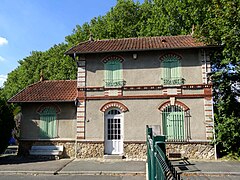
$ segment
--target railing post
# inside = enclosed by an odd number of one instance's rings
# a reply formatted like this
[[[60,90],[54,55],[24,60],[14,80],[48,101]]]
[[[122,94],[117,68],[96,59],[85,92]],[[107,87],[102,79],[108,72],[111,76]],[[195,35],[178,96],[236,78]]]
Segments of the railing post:
[[[152,158],[153,156],[151,148],[150,139],[151,137],[152,139],[152,128],[149,128],[147,125],[146,127],[146,132],[147,152],[148,168],[148,180],[153,180],[153,176],[154,177],[152,173]]]
[[[158,136],[153,135],[152,137],[153,143],[153,153],[154,151],[153,157],[154,155],[153,160],[154,158],[152,165],[153,163],[153,167],[154,171],[153,169],[154,179],[158,178],[157,177],[157,173],[156,169],[157,165],[156,158],[156,150],[155,146],[157,142],[161,142],[163,143],[159,143],[163,146],[163,150],[161,146],[161,148],[165,154],[165,136],[156,135]]]

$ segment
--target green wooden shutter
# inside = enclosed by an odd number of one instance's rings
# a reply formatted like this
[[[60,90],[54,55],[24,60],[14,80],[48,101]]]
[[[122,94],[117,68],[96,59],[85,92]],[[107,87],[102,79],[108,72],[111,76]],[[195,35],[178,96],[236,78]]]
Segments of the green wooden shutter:
[[[171,80],[171,66],[170,62],[166,59],[167,60],[164,60],[162,64],[163,64],[163,78],[162,76],[163,80],[163,84],[169,84]]]
[[[162,114],[163,132],[165,136],[166,134],[167,140],[172,141],[183,141],[185,140],[184,121],[184,112],[180,107],[174,106],[167,106],[169,107],[165,108]]]
[[[56,112],[54,108],[52,107],[47,107],[41,112],[40,117],[40,137],[43,138],[52,138],[56,137]]]
[[[174,57],[172,57],[168,56],[170,57],[165,57],[165,58],[162,62],[162,75],[163,83],[164,85],[168,85],[181,84],[181,80],[180,65],[180,61]]]
[[[105,86],[110,87],[118,86],[122,86],[122,63],[118,60],[111,60],[105,63]]]
[[[106,67],[104,67],[105,69],[105,79],[104,77],[105,81],[105,86],[110,86],[110,82],[109,84],[110,80],[111,82],[112,76],[111,66],[108,60],[107,64],[106,62],[104,66]]]
[[[174,58],[171,62],[171,76],[173,84],[177,84],[181,83],[179,81],[181,75],[180,74],[180,64],[179,60],[175,59]]]

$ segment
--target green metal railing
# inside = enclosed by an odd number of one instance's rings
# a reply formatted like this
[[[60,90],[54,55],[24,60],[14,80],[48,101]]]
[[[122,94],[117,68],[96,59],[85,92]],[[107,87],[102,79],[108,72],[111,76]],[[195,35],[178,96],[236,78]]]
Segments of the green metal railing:
[[[166,156],[165,137],[166,136],[159,135],[155,135],[152,128],[148,126],[147,126],[146,130],[147,140],[147,150],[148,170],[148,180],[164,180],[168,179],[175,180],[180,180],[180,176],[171,164],[171,163]]]
[[[104,82],[105,87],[121,87],[125,85],[125,81],[121,79],[114,79],[116,80],[109,79],[105,79]]]
[[[179,77],[175,78],[163,78],[162,77],[163,85],[180,85],[184,84],[184,79]]]

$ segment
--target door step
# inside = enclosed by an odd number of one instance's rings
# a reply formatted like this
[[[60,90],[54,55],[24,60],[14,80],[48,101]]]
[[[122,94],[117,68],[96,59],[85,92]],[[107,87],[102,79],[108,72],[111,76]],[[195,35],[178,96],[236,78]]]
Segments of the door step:
[[[123,155],[104,155],[104,159],[123,159]]]

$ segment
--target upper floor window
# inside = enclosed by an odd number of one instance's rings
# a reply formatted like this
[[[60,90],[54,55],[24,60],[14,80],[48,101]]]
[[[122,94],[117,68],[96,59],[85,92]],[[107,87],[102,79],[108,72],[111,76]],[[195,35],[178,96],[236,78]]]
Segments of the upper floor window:
[[[104,63],[105,76],[104,81],[105,87],[117,87],[125,85],[123,84],[122,69],[122,59],[115,57],[111,57],[113,58],[109,58],[106,60],[104,60],[105,65]]]
[[[181,75],[181,57],[177,55],[173,54],[169,54],[162,56],[160,59],[162,60],[161,64],[162,68],[162,81],[163,85],[178,85],[183,84],[183,79]]]

